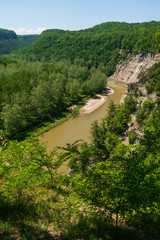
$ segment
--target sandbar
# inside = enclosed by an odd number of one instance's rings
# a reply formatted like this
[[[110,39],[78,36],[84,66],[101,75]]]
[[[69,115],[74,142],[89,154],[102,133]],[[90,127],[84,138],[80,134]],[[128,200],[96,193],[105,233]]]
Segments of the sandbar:
[[[79,110],[80,115],[89,114],[91,113],[104,104],[108,99],[108,95],[110,95],[114,93],[114,90],[111,88],[110,88],[107,86],[104,91],[100,94],[98,94],[93,98],[89,99],[85,105]]]

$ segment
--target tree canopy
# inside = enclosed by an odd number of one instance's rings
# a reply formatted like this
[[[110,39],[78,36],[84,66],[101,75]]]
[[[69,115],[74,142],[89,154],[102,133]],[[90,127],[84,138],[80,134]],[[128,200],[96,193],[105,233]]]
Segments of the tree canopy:
[[[112,74],[118,61],[125,58],[129,55],[140,53],[145,54],[149,52],[153,54],[158,53],[160,49],[160,22],[140,23],[132,24],[113,22],[101,24],[89,29],[78,31],[65,31],[56,29],[44,31],[37,40],[37,36],[22,36],[20,41],[14,32],[0,29],[0,54],[9,52],[20,47],[19,43],[36,41],[30,45],[9,56],[0,56],[0,214],[0,238],[5,240],[22,239],[85,239],[89,240],[108,239],[158,240],[160,235],[159,225],[160,221],[160,98],[159,82],[160,78],[160,63],[156,64],[145,72],[139,75],[139,83],[129,85],[127,96],[121,104],[116,105],[111,101],[106,115],[99,125],[97,121],[92,124],[90,132],[90,142],[80,140],[60,148],[56,148],[48,152],[45,145],[40,143],[38,139],[25,136],[26,140],[18,138],[19,134],[40,124],[47,120],[52,122],[70,106],[103,90],[106,83],[106,76]],[[71,171],[63,174],[61,168],[65,162]],[[74,109],[73,115],[77,114],[78,109]]]
[[[88,29],[77,31],[67,31],[56,29],[47,30],[43,32],[38,40],[31,45],[19,51],[24,54],[26,58],[32,60],[36,59],[40,60],[42,59],[48,60],[52,57],[58,60],[65,58],[69,59],[73,62],[76,57],[84,58],[88,66],[93,66],[97,67],[98,63],[103,63],[107,65],[106,74],[110,76],[114,72],[116,65],[121,58],[126,58],[130,54],[135,54],[139,52],[145,54],[149,52],[153,54],[160,51],[160,41],[159,37],[160,27],[160,22],[151,21],[153,22],[139,23],[135,23],[131,24],[122,22],[112,22],[104,23]]]
[[[12,51],[17,50],[27,45],[32,43],[34,41],[40,36],[38,35],[27,35],[17,36],[15,32],[10,30],[2,29],[0,27],[0,55],[7,54],[11,53]]]

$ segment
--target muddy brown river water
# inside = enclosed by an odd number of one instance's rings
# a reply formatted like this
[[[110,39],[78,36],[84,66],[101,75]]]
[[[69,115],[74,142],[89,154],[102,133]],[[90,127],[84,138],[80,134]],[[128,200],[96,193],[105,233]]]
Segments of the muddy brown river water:
[[[108,96],[108,100],[101,106],[93,112],[87,115],[83,115],[79,117],[75,118],[70,118],[70,119],[59,126],[54,128],[40,136],[40,141],[45,142],[47,142],[47,149],[50,150],[57,146],[63,146],[67,143],[72,143],[77,140],[79,139],[83,139],[84,140],[89,141],[90,129],[92,123],[96,120],[99,122],[106,116],[108,106],[111,100],[115,103],[119,103],[122,97],[127,89],[127,87],[124,83],[116,81],[110,80],[108,82],[108,86],[114,90],[113,94]]]

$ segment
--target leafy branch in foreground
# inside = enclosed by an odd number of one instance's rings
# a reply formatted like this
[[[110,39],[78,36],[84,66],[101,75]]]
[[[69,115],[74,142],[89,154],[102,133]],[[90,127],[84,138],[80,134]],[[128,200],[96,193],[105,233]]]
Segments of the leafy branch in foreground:
[[[32,200],[38,193],[38,189],[47,186],[50,188],[57,185],[57,169],[62,162],[54,157],[57,155],[56,150],[54,150],[50,153],[46,153],[46,148],[44,145],[40,145],[38,139],[31,139],[23,142],[10,142],[6,149],[1,149],[0,161],[1,163],[0,168],[1,184],[1,188],[0,192],[2,198],[7,199],[12,202],[20,203],[24,200]]]
[[[146,121],[146,125],[144,127],[143,136],[137,144],[125,146],[119,138],[122,133],[125,129],[126,123],[124,124],[123,117],[129,119],[129,115],[135,107],[130,106],[130,111],[128,107],[127,101],[116,109],[112,104],[109,108],[115,111],[109,112],[108,116],[103,121],[100,126],[96,122],[92,127],[91,143],[83,143],[77,147],[76,156],[74,152],[70,152],[70,165],[74,171],[71,174],[70,183],[73,189],[83,200],[93,204],[99,209],[105,209],[106,214],[111,214],[116,223],[116,239],[118,239],[118,225],[120,219],[125,219],[126,226],[130,221],[133,224],[132,218],[141,225],[145,230],[145,226],[141,220],[146,221],[151,219],[151,229],[158,220],[160,215],[159,210],[160,196],[159,192],[160,188],[160,176],[159,178],[160,167],[159,163],[160,159],[160,149],[159,144],[160,138],[159,117],[159,107],[157,104],[151,115]],[[120,116],[121,121],[119,123],[117,132],[117,122]],[[159,231],[155,228],[155,237]],[[126,105],[127,111],[124,110]],[[108,131],[112,128],[112,132]],[[82,156],[84,156],[83,160],[82,162]]]

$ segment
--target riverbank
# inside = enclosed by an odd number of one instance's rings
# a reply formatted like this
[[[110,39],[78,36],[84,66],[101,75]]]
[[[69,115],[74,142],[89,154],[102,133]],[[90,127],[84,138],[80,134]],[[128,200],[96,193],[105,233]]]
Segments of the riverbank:
[[[79,115],[83,115],[92,113],[94,111],[104,104],[108,99],[108,96],[114,94],[114,90],[110,87],[106,86],[106,87],[102,92],[101,94],[98,94],[94,97],[87,100],[84,106],[80,103],[76,105],[74,105],[74,110],[75,110],[79,111]],[[43,126],[41,126],[35,129],[31,134],[34,137],[38,137],[43,134],[60,125],[69,120],[73,116],[72,112],[65,112],[63,113],[64,117],[61,117],[53,122],[49,122],[43,123]]]
[[[114,95],[115,91],[113,88],[117,85],[117,81],[113,80],[108,80],[108,84],[101,94],[98,94],[94,97],[87,100],[83,103],[84,104],[80,103],[76,105],[76,110],[78,110],[80,115],[83,116],[88,115],[92,113],[107,102],[109,100],[109,96],[112,95]],[[28,133],[28,136],[37,137],[38,137],[61,125],[73,117],[73,114],[70,112],[64,112],[62,116],[52,122],[44,122],[42,126],[38,127],[32,131]],[[120,83],[123,85],[124,85],[124,83]]]
[[[40,127],[33,131],[31,135],[34,137],[38,137],[43,134],[60,125],[67,121],[72,117],[73,117],[73,116],[72,112],[65,112],[61,114],[65,116],[61,117],[60,117],[53,122],[52,123],[50,122],[43,123],[43,126]],[[80,111],[78,110],[82,108],[82,104],[77,104],[75,108],[74,106],[74,110]]]
[[[85,106],[82,107],[79,111],[80,115],[89,114],[91,113],[101,106],[108,100],[108,96],[114,93],[114,90],[112,88],[108,87],[106,87],[104,91],[100,94],[98,94],[93,98],[89,99],[85,105]]]
[[[40,136],[39,135],[40,142],[44,142],[47,143],[47,150],[50,151],[55,147],[59,146],[60,147],[64,147],[67,143],[71,144],[80,139],[81,139],[88,142],[90,141],[90,132],[91,126],[94,121],[98,121],[98,123],[100,123],[102,119],[106,116],[108,107],[111,101],[112,101],[116,104],[120,103],[121,98],[124,94],[126,92],[127,88],[124,83],[119,82],[115,81],[108,81],[107,89],[108,88],[109,88],[107,92],[107,98],[105,98],[105,102],[99,107],[94,111],[93,111],[89,114],[84,114],[79,117],[74,117],[76,118],[71,117],[68,121],[66,121],[62,124],[46,132]],[[62,165],[60,171],[63,172],[68,173],[69,169],[67,163]],[[106,97],[106,95],[100,94],[102,97]],[[90,102],[91,99],[86,100]],[[83,103],[85,104],[85,100]]]

